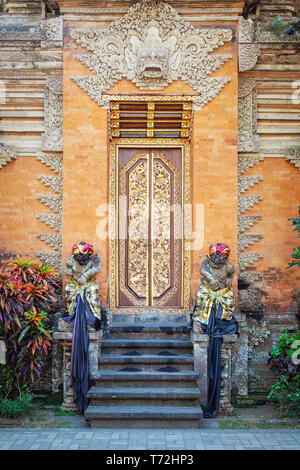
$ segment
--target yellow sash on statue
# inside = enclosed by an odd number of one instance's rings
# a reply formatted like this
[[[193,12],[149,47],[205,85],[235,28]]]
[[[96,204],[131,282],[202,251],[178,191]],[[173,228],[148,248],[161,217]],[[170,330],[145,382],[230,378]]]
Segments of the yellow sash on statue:
[[[234,307],[234,298],[232,288],[228,287],[215,291],[209,288],[203,279],[199,282],[199,288],[197,293],[196,304],[196,308],[193,317],[194,320],[208,325],[210,316],[214,301],[215,301],[216,305],[216,313],[220,303],[222,307],[222,313],[221,320],[231,320]]]
[[[88,302],[91,310],[94,316],[101,319],[101,309],[99,299],[98,288],[98,284],[95,277],[93,277],[83,285],[78,284],[72,277],[66,287],[66,298],[67,302],[66,305],[69,315],[72,315],[74,308],[76,299],[78,294],[80,294],[83,301],[85,295]]]

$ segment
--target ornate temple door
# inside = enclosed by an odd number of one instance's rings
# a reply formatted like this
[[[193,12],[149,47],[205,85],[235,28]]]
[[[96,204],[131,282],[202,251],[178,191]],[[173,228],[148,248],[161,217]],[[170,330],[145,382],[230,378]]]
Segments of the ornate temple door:
[[[118,152],[118,223],[117,258],[118,264],[117,287],[117,307],[145,307],[149,309],[182,308],[182,267],[183,261],[182,250],[183,246],[182,233],[182,148],[127,148],[119,147]]]

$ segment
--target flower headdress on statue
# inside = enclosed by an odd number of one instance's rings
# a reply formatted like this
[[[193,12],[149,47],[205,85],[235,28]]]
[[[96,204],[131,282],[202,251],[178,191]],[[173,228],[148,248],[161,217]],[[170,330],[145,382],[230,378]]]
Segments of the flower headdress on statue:
[[[218,243],[216,244],[211,244],[209,247],[209,257],[210,257],[214,254],[219,253],[224,255],[229,258],[230,250],[229,246],[223,243]]]
[[[80,254],[84,254],[91,255],[91,257],[94,253],[93,246],[90,244],[80,242],[82,243],[73,244],[72,251],[73,255]]]

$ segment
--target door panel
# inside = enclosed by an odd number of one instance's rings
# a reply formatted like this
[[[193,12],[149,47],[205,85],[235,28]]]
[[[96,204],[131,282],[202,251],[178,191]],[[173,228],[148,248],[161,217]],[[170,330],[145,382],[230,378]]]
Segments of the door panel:
[[[119,148],[119,163],[118,248],[118,307],[182,307],[182,275],[182,234],[181,179],[182,157],[180,148],[144,149],[137,149]]]

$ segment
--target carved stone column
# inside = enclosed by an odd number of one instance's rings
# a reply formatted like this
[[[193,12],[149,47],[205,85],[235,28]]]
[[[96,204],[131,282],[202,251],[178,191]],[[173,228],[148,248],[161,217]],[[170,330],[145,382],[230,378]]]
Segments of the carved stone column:
[[[221,382],[220,401],[219,412],[228,416],[233,414],[233,408],[231,404],[232,374],[232,350],[238,339],[237,335],[224,335],[223,339],[221,355]],[[199,377],[197,383],[199,387],[201,395],[200,400],[202,406],[205,406],[207,402],[208,384],[207,364],[208,360],[207,355],[209,336],[200,332],[200,328],[198,325],[194,325],[194,329],[192,336],[194,351],[194,371],[199,373]]]
[[[220,399],[219,412],[224,415],[231,416],[235,413],[234,412],[231,402],[232,378],[232,351],[234,346],[238,339],[237,335],[224,335],[223,340],[221,354],[221,384]]]
[[[70,325],[60,318],[58,321],[58,330],[53,335],[54,340],[58,341],[63,350],[63,363],[62,372],[63,394],[63,398],[62,409],[77,409],[73,401],[73,390],[70,384],[71,357],[72,343],[72,326]],[[89,333],[89,371],[98,371],[98,357],[102,334],[102,330],[96,331],[90,327],[88,327]]]
[[[194,370],[199,373],[199,377],[197,381],[201,396],[200,399],[201,406],[205,406],[207,401],[208,386],[207,367],[207,352],[209,337],[204,334],[199,332],[197,327],[198,326],[194,325],[194,330],[192,334],[193,347],[194,353]]]

